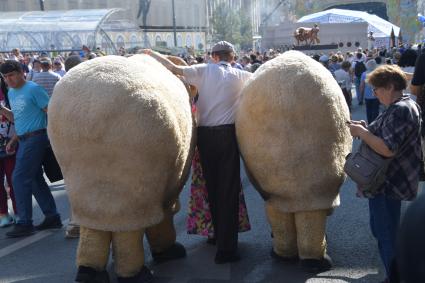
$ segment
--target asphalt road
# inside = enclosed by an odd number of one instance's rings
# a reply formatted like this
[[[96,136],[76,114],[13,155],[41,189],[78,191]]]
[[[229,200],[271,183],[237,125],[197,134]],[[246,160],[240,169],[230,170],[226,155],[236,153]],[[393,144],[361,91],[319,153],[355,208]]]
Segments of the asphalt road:
[[[328,219],[327,231],[328,243],[328,252],[334,262],[334,268],[328,272],[317,274],[306,274],[296,265],[286,265],[271,258],[270,253],[272,245],[269,226],[265,217],[263,201],[250,184],[243,172],[243,184],[252,230],[239,235],[239,244],[242,260],[236,263],[217,265],[213,262],[215,248],[205,243],[206,239],[200,236],[188,235],[185,228],[189,188],[185,188],[181,196],[182,210],[174,217],[179,241],[186,247],[188,256],[183,259],[157,265],[152,262],[149,250],[145,247],[147,265],[155,272],[156,282],[183,283],[256,282],[336,282],[378,282],[384,278],[383,269],[378,257],[376,244],[370,232],[368,221],[367,201],[356,197],[353,183],[347,179],[341,188],[341,204]],[[69,240],[64,238],[64,230],[44,231],[23,239],[7,239],[4,234],[11,228],[0,229],[0,282],[41,283],[73,282],[76,271],[75,256],[78,240]],[[69,205],[63,183],[58,182],[51,186],[57,205],[65,224],[69,217]],[[353,119],[364,118],[364,106],[355,105],[353,112]],[[43,216],[34,200],[34,224],[41,223]],[[108,268],[114,283],[112,259]]]

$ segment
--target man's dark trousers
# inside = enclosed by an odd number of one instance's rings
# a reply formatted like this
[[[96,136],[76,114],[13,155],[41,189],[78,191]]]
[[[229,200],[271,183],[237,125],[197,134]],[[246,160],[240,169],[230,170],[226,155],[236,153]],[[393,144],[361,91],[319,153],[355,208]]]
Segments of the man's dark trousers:
[[[217,245],[217,253],[226,254],[231,254],[236,253],[237,249],[238,235],[238,216],[240,181],[240,160],[238,147],[236,139],[235,128],[234,124],[211,127],[198,127],[198,145],[203,173],[205,178],[213,224]]]

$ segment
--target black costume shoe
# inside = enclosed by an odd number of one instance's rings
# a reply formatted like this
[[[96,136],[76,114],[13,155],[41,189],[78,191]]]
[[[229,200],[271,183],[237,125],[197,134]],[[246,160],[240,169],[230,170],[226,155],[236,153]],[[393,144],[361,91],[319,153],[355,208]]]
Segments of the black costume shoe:
[[[11,238],[24,237],[32,235],[35,233],[34,226],[32,225],[28,225],[16,224],[11,231],[7,232],[6,235],[7,237]]]
[[[238,253],[236,252],[219,252],[219,250],[216,254],[215,258],[214,260],[216,264],[222,264],[226,263],[235,262],[239,261],[241,259]]]
[[[101,271],[97,271],[96,269],[89,267],[83,266],[79,266],[78,268],[77,275],[75,280],[76,282],[89,283],[110,283],[109,276],[106,270]]]
[[[283,263],[293,264],[297,263],[299,259],[298,256],[287,257],[281,256],[276,253],[272,247],[271,253],[270,254],[272,258],[278,261],[285,262]]]
[[[43,230],[52,229],[58,229],[62,228],[63,224],[62,223],[59,215],[54,216],[46,217],[45,217],[42,223],[36,226],[35,225],[35,229],[39,231]]]
[[[143,266],[140,272],[136,275],[132,277],[125,277],[127,278],[121,277],[117,277],[117,279],[118,283],[150,283],[154,281],[153,273],[150,269],[145,266]]]
[[[322,259],[302,259],[300,260],[300,264],[301,268],[308,272],[313,273],[318,273],[327,271],[331,269],[332,267],[332,261],[330,257],[326,254],[325,255]]]
[[[166,250],[162,252],[156,253],[152,253],[153,258],[156,263],[160,263],[171,260],[183,258],[186,256],[186,252],[185,247],[181,244],[177,242],[175,242],[171,247]]]

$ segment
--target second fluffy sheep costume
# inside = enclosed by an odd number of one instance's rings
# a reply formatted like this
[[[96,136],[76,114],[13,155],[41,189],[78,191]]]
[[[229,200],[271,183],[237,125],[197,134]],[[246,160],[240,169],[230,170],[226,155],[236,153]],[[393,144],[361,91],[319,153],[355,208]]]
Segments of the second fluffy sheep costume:
[[[266,211],[274,236],[273,254],[285,259],[300,258],[305,265],[320,269],[330,268],[330,261],[324,259],[326,252],[325,229],[327,215],[330,209],[339,204],[339,189],[345,178],[343,167],[346,155],[350,152],[352,139],[344,122],[351,118],[340,87],[330,73],[319,63],[298,51],[290,51],[264,64],[256,71],[252,80],[244,87],[236,120],[237,138],[244,161],[251,180],[266,200]]]
[[[152,280],[144,265],[142,239],[145,229],[169,218],[171,207],[175,202],[190,168],[194,126],[188,94],[183,84],[157,61],[145,55],[138,55],[134,59],[115,56],[99,57],[76,66],[57,84],[49,106],[49,119],[48,130],[53,148],[63,172],[75,220],[81,225],[81,234],[77,258],[79,269],[78,280],[85,283],[100,277],[99,282],[106,282],[105,268],[109,255],[109,247],[112,243],[116,272],[120,282],[142,282]],[[169,231],[161,233],[161,227],[150,233],[157,246],[165,245],[163,241],[154,237],[170,237]],[[164,226],[170,226],[169,220]]]

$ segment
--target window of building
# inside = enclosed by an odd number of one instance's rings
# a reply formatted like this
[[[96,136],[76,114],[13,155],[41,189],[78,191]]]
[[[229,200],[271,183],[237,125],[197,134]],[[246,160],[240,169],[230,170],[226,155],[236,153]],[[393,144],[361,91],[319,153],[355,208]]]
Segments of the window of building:
[[[9,9],[8,0],[0,0],[0,11],[8,11]]]
[[[200,50],[203,49],[202,39],[200,35],[198,34],[196,35],[195,44],[195,48]]]
[[[72,37],[73,41],[73,48],[78,49],[76,48],[81,48],[82,46],[82,42],[79,36],[77,35],[75,35]]]
[[[118,48],[122,48],[121,47],[125,48],[125,41],[123,36],[119,35],[117,38],[117,42],[116,40],[117,44],[116,42]]]
[[[177,36],[177,47],[182,47],[182,37],[179,33]]]
[[[189,33],[187,36],[186,34],[186,46],[188,47],[192,47],[193,45],[192,41],[192,37]]]
[[[78,0],[68,0],[68,9],[78,9]]]
[[[138,40],[137,36],[133,34],[130,39],[130,41],[131,47],[135,47],[138,46]]]
[[[25,11],[26,9],[25,0],[19,0],[16,2],[17,6],[17,10],[20,11]]]
[[[171,35],[167,35],[167,47],[173,47],[174,45],[173,37]]]
[[[91,5],[91,1],[87,0],[82,0],[80,1],[81,5],[80,8],[83,9],[87,9],[92,8]]]

